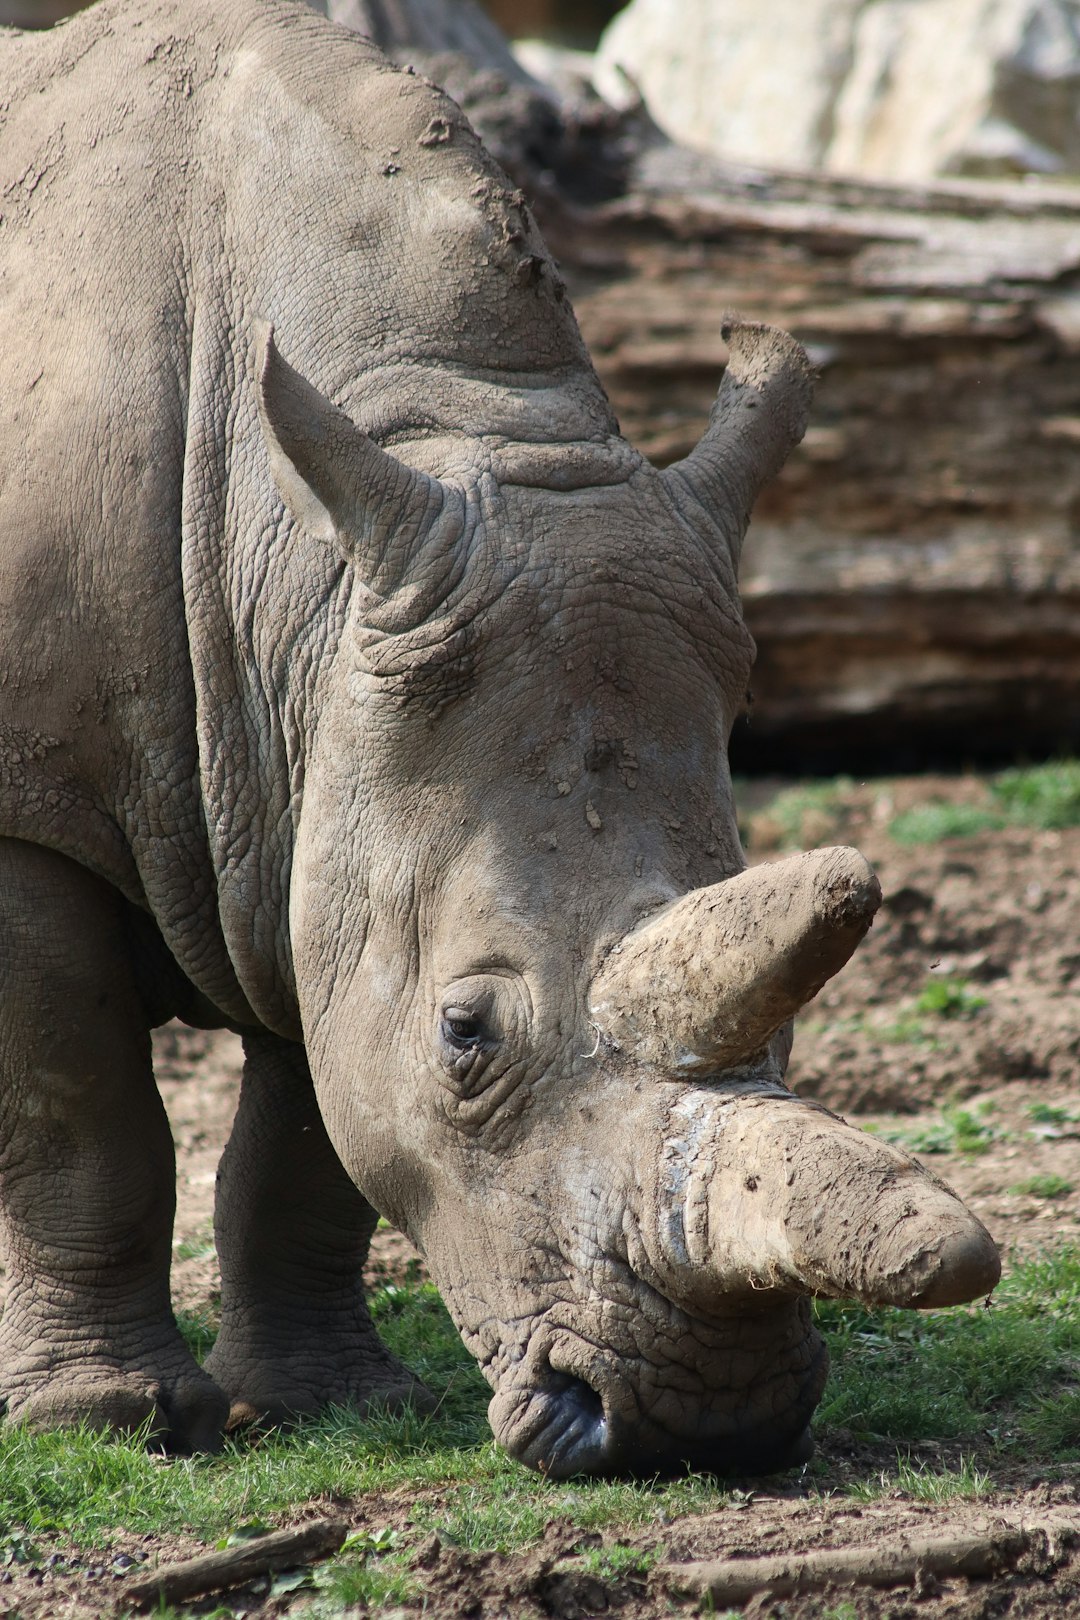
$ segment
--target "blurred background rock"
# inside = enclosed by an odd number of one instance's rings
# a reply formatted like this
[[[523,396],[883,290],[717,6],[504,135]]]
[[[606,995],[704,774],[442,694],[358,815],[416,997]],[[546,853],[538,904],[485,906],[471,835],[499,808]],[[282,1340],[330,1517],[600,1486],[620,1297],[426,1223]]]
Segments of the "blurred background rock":
[[[915,181],[941,175],[999,176],[1076,174],[1080,169],[1080,9],[1075,0],[678,0],[632,0],[601,40],[593,78],[609,99],[618,100],[625,74],[638,86],[659,125],[674,139],[734,160],[881,179]]]

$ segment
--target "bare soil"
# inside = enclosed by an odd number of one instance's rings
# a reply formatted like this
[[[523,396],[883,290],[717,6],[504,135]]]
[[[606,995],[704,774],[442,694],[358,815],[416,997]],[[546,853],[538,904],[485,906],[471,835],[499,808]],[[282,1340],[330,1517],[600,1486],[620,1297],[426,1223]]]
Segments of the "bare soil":
[[[1080,1240],[1080,1122],[1034,1120],[1032,1105],[1050,1104],[1080,1118],[1080,829],[1033,833],[1013,829],[909,849],[896,844],[886,830],[895,813],[932,795],[961,800],[977,791],[972,782],[921,777],[855,789],[843,808],[802,827],[806,843],[856,842],[876,865],[886,894],[882,910],[862,949],[802,1018],[789,1076],[793,1085],[864,1125],[915,1132],[940,1122],[942,1106],[968,1110],[984,1133],[983,1152],[937,1154],[929,1161],[986,1222],[1009,1258]],[[717,1512],[617,1534],[588,1535],[553,1518],[541,1547],[516,1555],[470,1554],[429,1540],[415,1555],[429,1615],[453,1617],[555,1616],[562,1620],[610,1613],[632,1620],[695,1609],[657,1568],[647,1575],[601,1578],[583,1569],[582,1554],[614,1539],[668,1562],[824,1548],[875,1547],[890,1539],[1021,1524],[1046,1530],[1010,1574],[992,1580],[925,1580],[915,1589],[863,1590],[750,1601],[746,1614],[786,1620],[982,1620],[992,1616],[1047,1617],[1080,1613],[1080,1468],[1060,1467],[1049,1481],[1036,1465],[1016,1464],[995,1477],[993,1495],[932,1506],[896,1495],[861,1503],[841,1494],[846,1483],[895,1467],[895,1452],[836,1432],[825,1437],[815,1477],[752,1481]],[[241,1061],[239,1040],[173,1025],[154,1037],[158,1071],[178,1148],[178,1207],[174,1291],[177,1305],[197,1309],[213,1303],[218,1283],[211,1236],[215,1170],[235,1104]],[[115,1560],[162,1561],[200,1550],[181,1538],[151,1543],[119,1533],[106,1555],[72,1556],[52,1568],[0,1571],[0,1620],[109,1614],[123,1591]],[[417,1496],[394,1493],[341,1506],[356,1528],[407,1527]],[[381,1231],[372,1249],[371,1280],[399,1275],[416,1254],[400,1233]],[[941,978],[967,986],[959,1017],[913,1013],[928,983]],[[776,825],[751,803],[743,813],[752,858],[769,858],[779,841]],[[268,1618],[309,1600],[267,1599],[257,1586],[228,1597],[231,1612]],[[1025,1190],[1035,1176],[1052,1176],[1072,1189],[1047,1198]],[[947,1445],[928,1448],[927,1461],[954,1460]],[[331,1510],[327,1503],[312,1503],[310,1517]],[[768,797],[759,783],[752,801]],[[212,1612],[211,1600],[191,1612]]]

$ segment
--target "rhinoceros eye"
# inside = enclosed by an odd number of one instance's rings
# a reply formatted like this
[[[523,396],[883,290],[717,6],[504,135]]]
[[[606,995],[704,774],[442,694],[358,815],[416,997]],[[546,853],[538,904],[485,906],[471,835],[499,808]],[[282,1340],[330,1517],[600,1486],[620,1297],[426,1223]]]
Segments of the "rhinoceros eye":
[[[498,969],[466,975],[442,986],[433,1010],[433,1042],[434,1074],[453,1100],[442,1099],[453,1123],[467,1130],[475,1129],[519,1088],[527,1053],[530,1007],[527,988],[519,975]]]
[[[442,1021],[443,1033],[448,1043],[461,1052],[473,1050],[488,1043],[489,1036],[483,1021],[465,1009],[451,1007],[444,1010]]]

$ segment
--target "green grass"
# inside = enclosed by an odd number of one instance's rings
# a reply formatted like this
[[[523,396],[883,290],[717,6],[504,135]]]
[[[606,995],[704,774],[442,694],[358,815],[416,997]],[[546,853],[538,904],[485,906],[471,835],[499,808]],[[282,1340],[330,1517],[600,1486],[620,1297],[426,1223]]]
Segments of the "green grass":
[[[990,806],[980,806],[964,803],[933,802],[915,806],[893,818],[889,826],[890,836],[898,843],[911,846],[936,843],[951,838],[970,837],[985,830],[999,830],[1007,824],[1002,813]]]
[[[862,1033],[872,1040],[887,1044],[903,1044],[938,1049],[946,1032],[942,1025],[974,1019],[987,1005],[986,998],[959,976],[935,976],[929,979],[920,994],[909,1004],[890,1017],[883,1019],[879,1008],[875,1014],[861,1011],[838,1018],[808,1018],[800,1026],[807,1035],[829,1031]]]
[[[988,1118],[993,1112],[993,1105],[987,1100],[966,1108],[957,1106],[942,1109],[937,1118],[927,1122],[902,1126],[868,1126],[864,1128],[886,1141],[898,1145],[915,1154],[929,1155],[955,1153],[973,1156],[985,1153],[1000,1134]]]
[[[975,1466],[971,1459],[961,1456],[957,1468],[928,1466],[924,1461],[915,1461],[909,1456],[898,1454],[895,1473],[882,1472],[877,1476],[858,1481],[848,1488],[847,1494],[858,1500],[872,1500],[884,1495],[902,1494],[912,1500],[938,1504],[957,1499],[976,1499],[990,1493],[994,1488],[991,1474]]]
[[[1037,1124],[1055,1127],[1080,1122],[1080,1112],[1066,1106],[1038,1102],[1028,1105],[1026,1112],[1028,1118]]]
[[[845,775],[834,779],[783,790],[761,810],[775,829],[775,841],[784,848],[803,848],[827,841],[833,825],[844,810],[846,801],[854,788],[854,781]],[[752,848],[752,833],[748,839]]]
[[[1062,1176],[1051,1171],[1034,1175],[1010,1187],[1012,1193],[1050,1200],[1066,1197],[1074,1191],[1074,1184]]]
[[[1008,770],[991,780],[991,791],[1011,823],[1045,831],[1080,825],[1080,760],[1061,760],[1043,766]]]
[[[421,1581],[408,1569],[406,1552],[402,1551],[378,1558],[370,1554],[348,1550],[348,1545],[341,1555],[311,1572],[309,1583],[317,1593],[313,1600],[302,1603],[290,1611],[294,1615],[309,1620],[329,1620],[334,1617],[398,1605],[418,1595]]]
[[[916,806],[892,819],[888,830],[895,841],[910,845],[938,842],[946,838],[971,836],[978,832],[1016,826],[1037,830],[1051,830],[1080,825],[1080,760],[1061,760],[1036,767],[1014,768],[990,777],[986,785],[986,800],[984,804],[933,802]]]
[[[192,1238],[177,1240],[173,1246],[174,1255],[179,1260],[199,1260],[213,1257],[216,1252],[212,1230],[208,1229]]]
[[[1080,760],[1063,759],[1036,766],[1015,768],[965,783],[963,802],[935,798],[901,811],[888,822],[889,836],[903,845],[923,845],[1011,827],[1042,831],[1080,825]],[[800,849],[845,839],[852,811],[867,814],[867,796],[848,775],[783,789],[771,799],[757,804],[751,784],[736,781],[736,798],[756,806],[740,824],[745,842],[752,851],[759,836],[765,848]],[[888,793],[892,784],[884,779],[875,787]]]
[[[904,845],[922,845],[1014,826],[1043,831],[1080,825],[1080,760],[1063,759],[1036,766],[1009,769],[978,780],[973,789],[970,780],[963,791],[979,795],[956,803],[944,797],[915,805],[892,817],[887,826],[891,838]],[[749,848],[754,849],[755,825],[760,817],[767,847],[791,849],[811,847],[842,837],[851,810],[867,811],[866,797],[850,777],[841,776],[780,790],[772,799],[755,807],[743,829]],[[736,794],[740,802],[754,801],[750,785],[737,781]],[[886,780],[876,785],[887,792],[891,784]]]
[[[177,1323],[191,1353],[201,1362],[207,1356],[215,1341],[219,1325],[217,1314],[208,1307],[198,1310],[181,1310],[177,1312]]]
[[[645,1576],[656,1560],[656,1554],[638,1547],[628,1546],[616,1541],[605,1546],[589,1549],[581,1561],[587,1572],[607,1581],[616,1582],[629,1576]]]
[[[891,1309],[872,1311],[856,1306],[820,1301],[815,1310],[829,1340],[834,1373],[818,1416],[822,1426],[840,1425],[867,1439],[913,1444],[923,1440],[958,1441],[979,1452],[980,1467],[999,1456],[1020,1456],[1047,1464],[1080,1458],[1080,1247],[1022,1263],[1006,1276],[990,1307],[914,1314]]]
[[[738,1500],[731,1486],[700,1474],[669,1482],[552,1482],[527,1472],[496,1450],[485,1422],[488,1391],[430,1284],[383,1289],[373,1303],[384,1336],[442,1396],[437,1413],[366,1419],[344,1409],[257,1443],[229,1445],[220,1456],[165,1460],[130,1442],[108,1442],[85,1432],[34,1433],[0,1427],[0,1564],[35,1560],[55,1535],[88,1547],[108,1545],[119,1528],[138,1536],[182,1532],[211,1544],[254,1523],[283,1523],[312,1501],[368,1501],[372,1524],[378,1525],[378,1496],[395,1491],[408,1516],[394,1528],[366,1528],[295,1589],[292,1612],[320,1620],[349,1609],[394,1607],[423,1591],[423,1574],[410,1568],[410,1556],[426,1536],[474,1552],[508,1552],[538,1544],[552,1519],[585,1532],[606,1531],[605,1545],[588,1552],[589,1568],[611,1581],[646,1570],[649,1556],[625,1542],[639,1532]],[[821,1302],[814,1308],[830,1347],[833,1370],[818,1417],[819,1434],[841,1427],[863,1441],[893,1448],[896,1469],[882,1471],[880,1458],[854,1489],[871,1495],[887,1490],[930,1503],[988,1490],[999,1462],[1018,1459],[1048,1470],[1080,1460],[1080,1246],[1022,1263],[1007,1276],[989,1310],[978,1307],[921,1313]],[[922,1443],[953,1448],[930,1464],[918,1452]],[[810,1477],[826,1480],[830,1465],[818,1459]]]
[[[915,1014],[925,1016],[934,1016],[950,1020],[969,1019],[987,1005],[986,997],[971,989],[965,978],[943,976],[930,978],[915,1003]]]

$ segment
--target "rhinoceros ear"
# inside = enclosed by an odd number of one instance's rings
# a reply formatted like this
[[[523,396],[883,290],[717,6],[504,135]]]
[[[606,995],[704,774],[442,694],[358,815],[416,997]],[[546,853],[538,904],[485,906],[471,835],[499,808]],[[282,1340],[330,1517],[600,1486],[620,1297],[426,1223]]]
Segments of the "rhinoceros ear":
[[[701,506],[712,514],[727,534],[733,562],[737,564],[753,504],[762,486],[776,474],[805,431],[813,392],[813,371],[803,347],[785,331],[727,315],[721,331],[729,350],[729,359],[706,432],[690,455],[660,474],[677,495],[679,486],[688,487]]]
[[[400,573],[404,553],[443,504],[443,489],[437,480],[407,466],[380,448],[339,409],[282,358],[275,344],[273,326],[262,321],[257,325],[259,414],[274,479],[289,511],[308,533],[334,546],[359,569],[369,586],[383,591],[396,582],[386,576]]]

